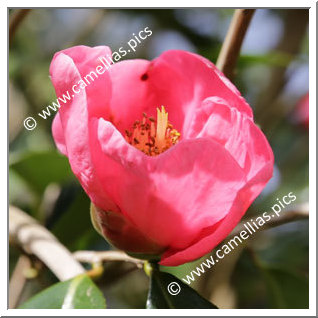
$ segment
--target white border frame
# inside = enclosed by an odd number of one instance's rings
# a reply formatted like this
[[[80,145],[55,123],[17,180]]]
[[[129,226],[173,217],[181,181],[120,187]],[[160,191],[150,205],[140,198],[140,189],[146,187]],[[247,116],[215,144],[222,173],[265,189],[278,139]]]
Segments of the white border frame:
[[[309,61],[310,69],[309,79],[310,101],[309,152],[310,156],[309,165],[310,170],[309,185],[309,205],[310,209],[309,236],[310,245],[309,252],[309,261],[310,265],[309,272],[310,281],[309,296],[309,309],[245,309],[219,310],[212,312],[208,309],[167,309],[147,310],[141,309],[129,310],[121,309],[91,310],[87,309],[79,310],[72,310],[60,309],[56,310],[44,309],[27,310],[19,309],[7,309],[7,283],[8,264],[4,260],[0,264],[1,268],[2,282],[0,289],[0,316],[110,316],[164,316],[168,315],[179,316],[262,316],[316,316],[316,106],[316,1],[283,1],[279,0],[257,1],[236,1],[222,0],[222,8],[256,7],[263,8],[309,8]],[[127,7],[191,7],[210,7],[214,2],[203,0],[197,0],[186,5],[183,0],[163,0],[154,2],[138,1],[121,1],[120,6],[118,2],[114,4],[92,0],[88,3],[83,1],[57,0],[48,2],[36,0],[28,1],[27,6],[24,1],[16,1],[6,1],[5,6],[1,5],[1,43],[7,43],[7,21],[7,11],[8,7],[48,7],[52,5],[63,8],[78,7],[84,7],[88,4],[92,7],[99,7],[103,4],[110,8]],[[7,134],[8,130],[7,111],[6,107],[8,95],[7,89],[8,83],[7,79],[8,73],[7,67],[8,52],[2,48],[0,52],[1,69],[7,71],[1,73],[0,95],[3,101],[0,110],[2,124],[0,128],[0,135],[1,149],[8,148]],[[2,210],[1,215],[2,220],[0,233],[1,255],[8,255],[7,244],[7,226],[8,218],[6,213]],[[7,166],[1,170],[1,202],[7,202],[8,198],[7,171],[8,160],[5,164],[5,156],[1,155],[2,167]]]

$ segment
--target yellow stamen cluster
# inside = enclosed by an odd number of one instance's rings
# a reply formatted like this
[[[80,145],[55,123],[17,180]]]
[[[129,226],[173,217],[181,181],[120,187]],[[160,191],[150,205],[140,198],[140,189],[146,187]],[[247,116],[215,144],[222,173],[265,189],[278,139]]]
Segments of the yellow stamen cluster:
[[[125,132],[125,139],[132,145],[146,154],[150,156],[154,156],[158,155],[168,149],[179,141],[180,134],[168,121],[168,114],[163,106],[161,106],[161,110],[157,107],[157,117],[156,121],[153,117],[149,117],[143,112],[143,117],[141,121],[137,120],[133,125],[132,132],[127,130]]]

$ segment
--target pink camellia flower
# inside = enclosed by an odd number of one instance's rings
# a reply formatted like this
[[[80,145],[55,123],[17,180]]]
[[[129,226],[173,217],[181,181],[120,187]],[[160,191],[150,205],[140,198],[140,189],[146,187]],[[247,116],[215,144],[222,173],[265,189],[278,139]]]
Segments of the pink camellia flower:
[[[58,97],[68,91],[86,75],[91,74],[95,81],[85,87],[60,109],[53,122],[53,136],[60,151],[68,157],[72,169],[92,202],[92,219],[97,230],[115,246],[135,255],[159,256],[161,265],[175,266],[198,258],[209,252],[232,231],[253,201],[260,193],[272,175],[274,158],[271,148],[261,130],[254,124],[252,110],[237,90],[211,62],[197,54],[176,50],[168,51],[152,61],[136,59],[118,62],[96,78],[92,73],[100,64],[100,56],[111,56],[110,48],[102,46],[94,48],[79,46],[56,53],[50,67],[51,78]]]

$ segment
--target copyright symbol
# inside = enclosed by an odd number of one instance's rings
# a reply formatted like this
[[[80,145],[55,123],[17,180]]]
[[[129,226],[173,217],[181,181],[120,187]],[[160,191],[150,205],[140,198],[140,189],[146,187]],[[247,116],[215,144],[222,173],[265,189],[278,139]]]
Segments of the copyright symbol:
[[[24,121],[24,126],[27,130],[31,130],[36,129],[34,128],[38,125],[37,124],[36,120],[32,117],[27,117]]]
[[[167,287],[167,289],[169,293],[170,294],[174,296],[180,293],[181,289],[180,285],[179,284],[175,282],[171,282]]]

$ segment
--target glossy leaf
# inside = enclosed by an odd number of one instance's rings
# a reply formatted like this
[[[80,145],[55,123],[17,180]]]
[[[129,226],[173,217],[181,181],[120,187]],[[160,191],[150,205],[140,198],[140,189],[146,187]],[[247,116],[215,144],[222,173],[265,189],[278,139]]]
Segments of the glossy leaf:
[[[284,254],[287,260],[280,260],[275,252],[272,256],[267,253],[266,261],[264,258],[265,253],[255,252],[243,252],[234,274],[233,284],[237,290],[239,308],[261,308],[284,309],[304,309],[308,308],[309,290],[309,286],[308,277],[302,272],[293,267],[293,263],[288,264],[288,254]],[[287,244],[286,246],[294,255],[298,255],[297,250]],[[284,235],[286,241],[289,235]],[[300,235],[295,237],[300,239]]]
[[[154,269],[151,275],[150,288],[147,301],[147,309],[187,309],[194,308],[217,309],[217,307],[202,297],[193,289],[184,283],[174,276],[170,274],[163,272]]]
[[[309,283],[307,279],[299,274],[282,268],[266,268],[263,273],[266,282],[268,293],[269,301],[271,308],[286,309],[284,308],[293,309],[309,309]]]
[[[106,302],[102,293],[88,276],[83,274],[67,281],[58,283],[46,289],[33,297],[18,308],[22,309],[106,309]]]
[[[94,229],[90,219],[90,201],[88,197],[81,188],[77,187],[74,197],[71,203],[67,205],[63,198],[59,198],[56,207],[55,216],[59,213],[57,220],[54,220],[51,229],[52,233],[69,249],[72,250],[88,249],[91,244],[95,243],[99,240],[103,242],[106,249],[107,245],[102,239],[100,235]],[[66,196],[70,197],[70,193],[66,193]]]

